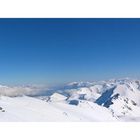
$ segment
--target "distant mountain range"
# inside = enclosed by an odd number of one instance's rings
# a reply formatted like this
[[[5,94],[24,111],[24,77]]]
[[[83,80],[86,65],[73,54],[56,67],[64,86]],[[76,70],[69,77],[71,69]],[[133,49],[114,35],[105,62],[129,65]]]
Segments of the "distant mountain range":
[[[125,79],[113,80],[94,82],[76,82],[70,83],[64,86],[59,87],[52,89],[30,86],[14,87],[0,86],[0,93],[1,97],[0,98],[0,121],[91,121],[89,122],[96,121],[140,121],[140,81],[127,78]]]

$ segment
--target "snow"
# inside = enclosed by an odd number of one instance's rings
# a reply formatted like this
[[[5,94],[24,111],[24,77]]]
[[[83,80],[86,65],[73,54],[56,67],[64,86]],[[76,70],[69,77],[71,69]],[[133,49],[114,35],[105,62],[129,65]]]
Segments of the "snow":
[[[0,121],[27,121],[31,122],[35,121],[35,122],[39,121],[43,122],[65,121],[88,121],[92,122],[111,121],[140,121],[140,80],[126,79],[115,79],[107,81],[91,82],[74,82],[58,88],[49,90],[47,88],[43,88],[32,86],[17,86],[19,87],[0,86]]]
[[[54,102],[58,102],[66,100],[67,97],[64,96],[58,93],[54,93],[50,98],[50,101]]]
[[[14,97],[14,98],[2,96],[0,102],[0,106],[6,111],[4,112],[0,112],[0,121],[27,121],[32,122],[36,121],[40,122],[45,121],[49,122],[59,121],[116,121],[116,119],[112,117],[112,115],[109,110],[106,109],[99,106],[94,103],[87,104],[89,103],[87,101],[86,104],[82,103],[81,102],[81,106],[75,106],[69,105],[65,103],[61,102],[45,102],[39,99],[38,99],[31,97],[24,96],[22,97]],[[100,114],[104,114],[103,116]]]

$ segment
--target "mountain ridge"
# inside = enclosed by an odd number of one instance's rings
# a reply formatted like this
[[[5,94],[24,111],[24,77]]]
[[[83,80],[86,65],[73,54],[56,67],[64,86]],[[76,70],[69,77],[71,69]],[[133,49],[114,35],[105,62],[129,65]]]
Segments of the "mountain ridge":
[[[0,121],[7,121],[5,120],[12,121],[14,120],[21,121],[25,119],[21,117],[23,116],[18,117],[20,111],[22,115],[25,113],[29,116],[24,120],[31,121],[73,121],[140,121],[140,80],[130,79],[126,79],[114,79],[106,81],[90,82],[73,82],[53,89],[36,87],[34,86],[22,86],[16,87],[0,86],[0,114],[7,117],[0,118]],[[36,114],[36,119],[32,119],[29,115],[31,115],[31,111],[35,116]],[[16,107],[16,104],[19,104],[20,107]],[[58,114],[55,114],[56,109]],[[45,116],[42,118],[41,116]],[[31,108],[30,106],[31,103]]]

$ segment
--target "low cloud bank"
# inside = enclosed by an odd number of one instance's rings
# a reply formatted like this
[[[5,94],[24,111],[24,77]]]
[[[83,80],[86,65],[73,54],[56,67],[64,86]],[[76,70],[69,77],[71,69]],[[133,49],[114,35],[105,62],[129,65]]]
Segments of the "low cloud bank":
[[[28,86],[29,87],[24,87],[20,86],[16,87],[1,86],[0,87],[0,96],[8,96],[13,97],[26,95],[29,96],[35,96],[43,94],[47,89],[45,88]]]

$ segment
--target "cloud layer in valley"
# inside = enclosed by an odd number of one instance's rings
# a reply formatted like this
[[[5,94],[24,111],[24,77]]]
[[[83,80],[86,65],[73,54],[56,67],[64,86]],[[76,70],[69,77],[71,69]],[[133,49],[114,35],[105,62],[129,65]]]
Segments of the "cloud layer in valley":
[[[29,96],[33,96],[37,95],[42,94],[46,91],[46,88],[39,87],[29,86],[16,86],[12,87],[6,86],[0,86],[0,96],[8,96],[12,97],[19,96],[28,95]]]

